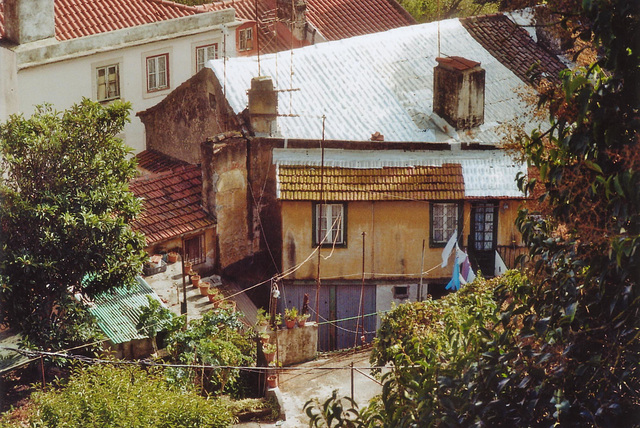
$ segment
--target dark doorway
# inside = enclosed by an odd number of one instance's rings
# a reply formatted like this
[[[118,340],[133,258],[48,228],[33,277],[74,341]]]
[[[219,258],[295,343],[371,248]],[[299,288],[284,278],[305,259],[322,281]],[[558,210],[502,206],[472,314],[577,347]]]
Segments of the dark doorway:
[[[472,203],[471,210],[471,229],[468,241],[469,247],[469,254],[472,265],[475,270],[480,270],[485,277],[493,277],[495,269],[495,254],[497,243],[498,209],[498,203],[494,201],[490,202],[482,202]]]

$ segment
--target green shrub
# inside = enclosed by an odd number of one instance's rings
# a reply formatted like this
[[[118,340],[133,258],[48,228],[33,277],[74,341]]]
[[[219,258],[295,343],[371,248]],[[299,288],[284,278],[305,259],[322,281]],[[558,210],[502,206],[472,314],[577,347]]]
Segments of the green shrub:
[[[43,392],[37,392],[32,395],[34,403],[30,424],[34,427],[80,427],[84,428],[99,427],[227,427],[233,423],[233,416],[222,402],[201,397],[193,390],[178,389],[167,384],[161,371],[150,370],[149,372],[137,367],[116,367],[108,365],[75,368],[67,383],[57,381],[56,388]]]

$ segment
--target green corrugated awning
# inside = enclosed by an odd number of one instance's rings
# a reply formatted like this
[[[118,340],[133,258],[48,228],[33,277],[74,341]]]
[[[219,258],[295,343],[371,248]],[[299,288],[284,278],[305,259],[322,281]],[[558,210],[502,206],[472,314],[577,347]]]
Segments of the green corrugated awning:
[[[88,305],[88,310],[96,319],[98,325],[107,337],[115,344],[124,343],[136,339],[143,339],[147,337],[143,334],[140,334],[136,328],[141,314],[141,307],[149,307],[148,295],[159,301],[161,300],[142,277],[137,277],[137,285],[130,289],[123,287],[115,289],[111,292],[105,293],[96,297],[93,302]]]

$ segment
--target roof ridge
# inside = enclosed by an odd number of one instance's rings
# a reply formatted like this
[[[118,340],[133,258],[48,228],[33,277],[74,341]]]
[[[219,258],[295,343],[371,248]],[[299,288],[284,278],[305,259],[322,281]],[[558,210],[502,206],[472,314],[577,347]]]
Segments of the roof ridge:
[[[179,3],[168,0],[145,0],[143,1],[148,1],[154,3],[160,4],[171,7],[175,7],[175,8],[193,12],[198,13],[202,13],[206,12],[206,10],[192,6]]]
[[[166,179],[172,176],[176,176],[189,171],[197,169],[201,169],[200,165],[194,164],[186,164],[182,165],[178,165],[166,171],[163,171],[149,175],[142,176],[134,178],[131,182],[132,184],[139,185],[147,184],[149,182]]]

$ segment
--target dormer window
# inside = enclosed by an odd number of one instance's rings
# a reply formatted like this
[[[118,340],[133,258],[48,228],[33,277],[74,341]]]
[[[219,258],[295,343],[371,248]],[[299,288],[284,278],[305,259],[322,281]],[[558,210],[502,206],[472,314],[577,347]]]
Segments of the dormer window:
[[[253,49],[253,27],[241,29],[239,31],[239,51],[247,51]]]

